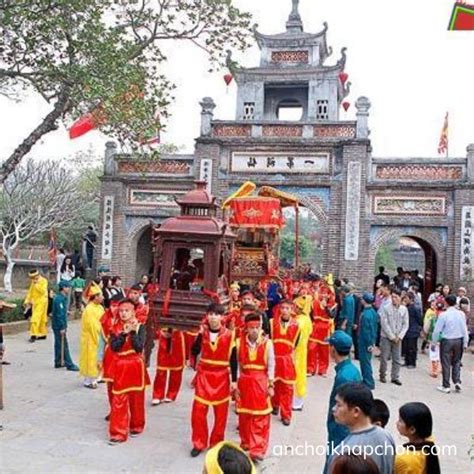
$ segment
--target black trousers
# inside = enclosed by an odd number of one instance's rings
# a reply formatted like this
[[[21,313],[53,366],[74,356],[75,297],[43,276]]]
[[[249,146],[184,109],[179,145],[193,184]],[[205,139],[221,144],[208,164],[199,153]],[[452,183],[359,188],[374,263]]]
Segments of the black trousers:
[[[403,340],[405,351],[404,350],[405,364],[407,366],[416,366],[417,354],[417,349],[418,337],[405,337]]]
[[[461,380],[460,376],[461,370],[461,362],[463,351],[463,338],[456,339],[443,339],[440,344],[440,357],[442,369],[443,387],[448,388],[450,387],[450,379],[451,377],[454,384],[460,384]]]

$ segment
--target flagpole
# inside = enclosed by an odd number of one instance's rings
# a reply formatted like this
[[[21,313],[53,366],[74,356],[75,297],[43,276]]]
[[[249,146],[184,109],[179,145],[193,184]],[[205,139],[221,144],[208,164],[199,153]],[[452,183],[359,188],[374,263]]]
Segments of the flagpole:
[[[449,112],[447,112],[446,115],[446,120],[448,124],[447,130],[446,133],[446,159],[450,158],[449,157]]]

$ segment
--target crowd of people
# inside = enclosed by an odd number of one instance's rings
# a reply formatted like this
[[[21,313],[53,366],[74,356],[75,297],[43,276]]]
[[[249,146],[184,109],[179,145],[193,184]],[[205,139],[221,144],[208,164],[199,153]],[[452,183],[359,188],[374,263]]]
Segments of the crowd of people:
[[[303,411],[309,376],[327,377],[331,359],[335,369],[335,378],[329,401],[327,420],[328,450],[325,472],[378,472],[382,473],[439,472],[439,461],[433,452],[432,417],[429,407],[419,402],[400,406],[397,428],[408,440],[406,453],[395,456],[393,438],[385,429],[389,415],[385,402],[374,398],[373,356],[380,356],[379,382],[386,384],[388,365],[391,361],[390,381],[397,386],[401,386],[400,370],[403,356],[407,370],[416,366],[420,334],[426,343],[420,350],[430,350],[430,376],[438,376],[440,359],[442,372],[441,392],[449,393],[451,379],[457,392],[461,390],[461,357],[469,342],[462,288],[455,295],[442,286],[428,300],[429,307],[424,318],[420,287],[412,278],[389,279],[381,268],[375,280],[375,293],[359,293],[349,280],[318,277],[310,272],[297,279],[289,277],[276,281],[262,281],[252,287],[235,282],[229,286],[229,301],[210,303],[198,329],[189,332],[160,326],[155,335],[157,351],[151,406],[175,402],[179,396],[185,367],[195,370],[193,381],[194,398],[191,409],[191,456],[196,457],[206,450],[206,472],[254,472],[254,464],[264,460],[268,450],[272,416],[278,417],[284,426],[291,425],[293,411]],[[109,407],[109,444],[117,445],[141,434],[145,426],[145,389],[151,382],[143,355],[149,307],[147,300],[158,287],[145,276],[129,289],[122,288],[120,276],[109,276],[107,268],[99,268],[99,275],[83,289],[80,302],[85,304],[82,314],[79,367],[71,359],[67,338],[67,317],[72,280],[61,279],[52,306],[52,327],[55,339],[54,367],[80,372],[86,388],[97,389],[99,381],[106,383]],[[31,336],[35,341],[46,337],[47,280],[36,271],[30,274],[32,281],[25,303],[32,307]],[[236,414],[241,446],[224,441],[228,418]],[[354,446],[389,446],[393,449],[362,458],[354,454]],[[210,407],[214,415],[213,426],[209,427],[207,418]]]

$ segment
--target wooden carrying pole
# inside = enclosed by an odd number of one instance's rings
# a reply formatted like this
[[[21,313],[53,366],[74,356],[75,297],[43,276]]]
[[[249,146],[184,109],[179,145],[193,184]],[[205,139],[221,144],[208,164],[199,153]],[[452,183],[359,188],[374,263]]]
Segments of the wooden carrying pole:
[[[298,271],[299,265],[299,210],[298,203],[296,203],[295,206],[295,270]]]

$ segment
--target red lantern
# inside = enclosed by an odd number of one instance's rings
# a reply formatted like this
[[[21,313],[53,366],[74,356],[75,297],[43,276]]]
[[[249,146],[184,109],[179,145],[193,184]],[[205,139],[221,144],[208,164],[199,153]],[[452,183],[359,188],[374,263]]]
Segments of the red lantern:
[[[229,73],[229,74],[224,75],[224,80],[226,84],[226,86],[230,86],[228,85],[232,82],[233,78],[232,74]]]
[[[350,103],[346,101],[347,102],[343,102],[342,105],[345,111],[346,113],[349,108],[351,104]]]
[[[347,73],[343,72],[342,71],[339,75],[339,78],[343,86],[345,84],[348,78],[349,77]]]

